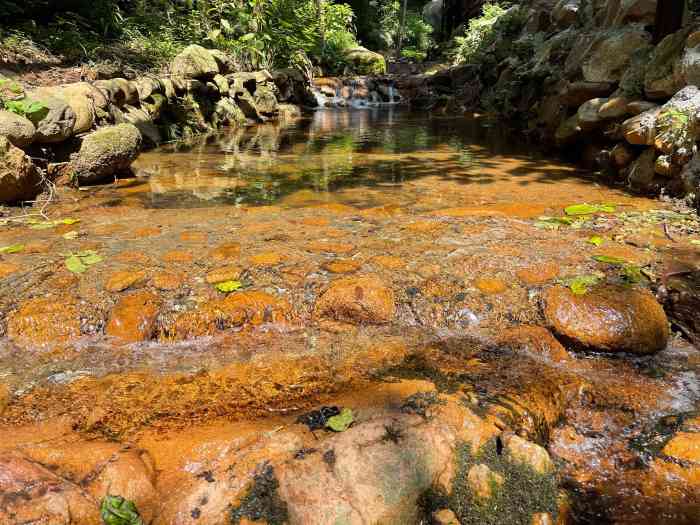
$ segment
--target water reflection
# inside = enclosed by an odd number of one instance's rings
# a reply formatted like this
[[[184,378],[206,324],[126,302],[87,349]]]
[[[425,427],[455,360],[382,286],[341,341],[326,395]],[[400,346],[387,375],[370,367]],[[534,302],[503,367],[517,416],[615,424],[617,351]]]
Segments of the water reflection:
[[[311,191],[321,200],[326,193],[354,187],[392,187],[418,178],[431,176],[473,184],[489,182],[482,171],[494,166],[494,155],[525,159],[534,166],[538,161],[526,147],[497,127],[489,127],[476,118],[454,117],[432,117],[396,108],[362,110],[320,110],[309,117],[290,123],[270,123],[253,128],[232,130],[202,138],[193,143],[169,145],[141,156],[135,166],[138,179],[123,183],[122,190],[149,208],[186,208],[227,204],[242,205],[270,204],[301,190]]]

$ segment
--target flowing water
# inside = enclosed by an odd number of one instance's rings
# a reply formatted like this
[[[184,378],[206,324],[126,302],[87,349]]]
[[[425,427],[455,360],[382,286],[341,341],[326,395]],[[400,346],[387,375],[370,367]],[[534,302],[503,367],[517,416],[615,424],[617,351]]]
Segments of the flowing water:
[[[0,259],[0,303],[5,336],[0,343],[0,378],[14,397],[2,417],[8,428],[71,416],[74,428],[120,438],[139,436],[147,444],[152,428],[174,433],[218,419],[240,421],[291,414],[343,395],[357,405],[372,405],[372,390],[388,376],[435,382],[439,387],[518,408],[520,431],[548,446],[560,461],[561,483],[575,494],[575,511],[581,523],[697,523],[696,485],[657,454],[675,431],[697,432],[700,392],[698,351],[677,337],[657,356],[640,358],[572,353],[566,361],[504,349],[502,339],[523,324],[542,325],[541,292],[558,279],[612,269],[590,259],[593,254],[621,257],[658,274],[667,262],[697,259],[698,249],[681,230],[669,238],[662,222],[671,205],[637,196],[565,161],[537,154],[537,147],[484,118],[421,114],[386,108],[321,110],[303,119],[226,132],[145,152],[135,164],[135,177],[64,194],[50,210],[52,219],[80,219],[40,227],[16,222],[0,231],[0,246],[23,242],[26,249]],[[340,278],[359,283],[377,299],[369,311],[323,310],[316,302],[329,283]],[[572,227],[540,219],[561,216],[566,205],[582,203],[614,203],[618,214],[597,217]],[[222,280],[242,283],[235,317],[221,318],[222,294],[214,285]],[[91,249],[103,259],[77,275],[64,269],[65,258]],[[608,239],[599,247],[588,242],[594,233]]]

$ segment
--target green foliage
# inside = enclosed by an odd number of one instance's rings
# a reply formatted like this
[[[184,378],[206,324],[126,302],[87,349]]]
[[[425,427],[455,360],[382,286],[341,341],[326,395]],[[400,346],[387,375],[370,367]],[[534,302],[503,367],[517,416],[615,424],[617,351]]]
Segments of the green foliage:
[[[114,496],[108,495],[102,501],[100,508],[100,515],[102,520],[105,525],[143,525],[143,520],[141,519],[135,504],[131,501],[119,496]]]
[[[483,52],[494,43],[498,36],[496,29],[495,31],[496,22],[506,13],[506,9],[497,4],[486,3],[482,9],[482,16],[470,20],[464,35],[455,37],[456,48],[453,51],[454,63],[472,63],[477,62]]]
[[[38,122],[42,120],[48,113],[48,107],[40,101],[33,101],[28,99],[12,100],[3,100],[0,97],[0,102],[6,110],[27,118],[36,124]]]

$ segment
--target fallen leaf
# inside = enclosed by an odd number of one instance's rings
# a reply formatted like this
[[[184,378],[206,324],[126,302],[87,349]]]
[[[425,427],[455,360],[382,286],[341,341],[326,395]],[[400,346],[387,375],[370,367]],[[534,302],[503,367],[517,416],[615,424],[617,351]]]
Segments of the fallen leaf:
[[[65,265],[67,269],[73,273],[83,273],[87,270],[87,266],[85,266],[81,260],[81,258],[75,255],[72,255],[65,260]]]
[[[628,262],[623,259],[617,257],[602,255],[596,255],[591,258],[596,261],[613,265],[624,265]]]
[[[352,410],[348,408],[343,408],[340,414],[332,417],[328,419],[326,423],[326,427],[336,432],[343,432],[347,430],[351,425],[354,421],[354,418]]]
[[[598,235],[594,235],[589,238],[587,242],[595,246],[600,246],[604,243],[604,239]]]
[[[25,246],[22,244],[13,244],[15,245],[3,246],[5,247],[0,247],[0,253],[6,254],[10,254],[17,253],[23,251],[23,250]]]
[[[61,223],[67,225],[72,225],[77,223],[80,222],[80,219],[71,218],[67,218],[59,221]]]
[[[100,515],[104,525],[143,525],[143,521],[140,516],[135,503],[120,496],[107,495],[102,501],[100,507]]]
[[[95,253],[90,254],[85,256],[81,256],[81,260],[84,265],[93,265],[101,262],[105,259],[99,255]]]
[[[215,284],[216,289],[224,293],[229,293],[235,291],[239,289],[243,286],[241,281],[230,280]]]
[[[588,274],[574,277],[566,280],[564,282],[570,289],[575,295],[583,295],[588,292],[589,288],[595,285],[600,281],[600,276],[593,274]]]
[[[590,215],[598,213],[611,213],[615,212],[615,206],[611,204],[592,204],[584,203],[569,206],[564,209],[566,215],[571,216]]]

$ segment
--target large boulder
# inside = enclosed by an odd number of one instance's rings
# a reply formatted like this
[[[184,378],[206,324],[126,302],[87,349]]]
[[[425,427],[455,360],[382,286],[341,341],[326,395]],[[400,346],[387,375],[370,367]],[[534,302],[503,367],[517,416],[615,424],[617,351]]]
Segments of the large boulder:
[[[69,105],[75,114],[76,119],[73,131],[75,134],[85,132],[91,129],[95,123],[98,109],[105,111],[108,106],[108,100],[101,91],[89,83],[83,82],[62,86],[55,90],[55,97],[64,101]]]
[[[46,144],[63,142],[72,136],[76,122],[76,114],[69,104],[60,98],[51,95],[49,90],[45,89],[40,89],[27,94],[27,100],[41,103],[47,110],[42,118],[35,123],[37,129],[36,138],[36,142]]]
[[[369,50],[363,47],[359,46],[344,51],[344,59],[353,73],[360,75],[381,75],[386,73],[386,62],[383,55]]]
[[[612,0],[607,3],[606,26],[622,26],[629,23],[640,23],[644,25],[653,25],[655,19],[657,0]]]
[[[125,121],[134,125],[139,131],[142,137],[148,146],[156,146],[162,143],[163,140],[159,129],[155,124],[152,117],[147,111],[147,110],[126,105],[122,114]]]
[[[649,291],[629,287],[608,285],[596,287],[583,295],[576,295],[567,288],[560,286],[556,286],[548,290],[545,297],[545,317],[555,332],[580,346],[595,350],[607,352],[627,352],[641,355],[654,353],[665,347],[669,337],[669,328],[667,319],[663,309]]]
[[[41,174],[28,156],[20,149],[12,145],[8,138],[0,135],[0,203],[13,203],[25,200],[30,200],[40,193]]]
[[[653,190],[653,184],[655,176],[656,152],[654,148],[648,148],[630,165],[627,171],[627,182],[632,189],[642,192],[648,192]]]
[[[13,145],[21,148],[30,145],[34,140],[36,132],[36,128],[31,121],[24,117],[8,111],[0,110],[0,136],[5,136]]]
[[[627,27],[603,32],[596,38],[586,52],[581,65],[581,69],[584,80],[590,82],[604,82],[615,83],[619,82],[630,64],[633,54],[642,48],[649,47],[652,36],[641,27],[633,25]]]
[[[170,67],[172,75],[188,78],[202,78],[211,79],[220,72],[217,61],[210,51],[198,45],[190,45],[174,58]]]
[[[644,80],[644,92],[649,99],[664,99],[672,96],[685,85],[680,66],[681,57],[688,35],[688,30],[683,30],[665,37],[653,50],[647,65]]]
[[[80,150],[71,157],[72,169],[75,176],[80,183],[95,183],[128,169],[139,153],[142,143],[142,137],[137,127],[132,124],[126,123],[100,129],[90,134],[83,140]]]
[[[266,84],[257,85],[253,98],[258,111],[265,116],[269,117],[277,115],[278,111],[279,111],[277,98],[273,89]]]

